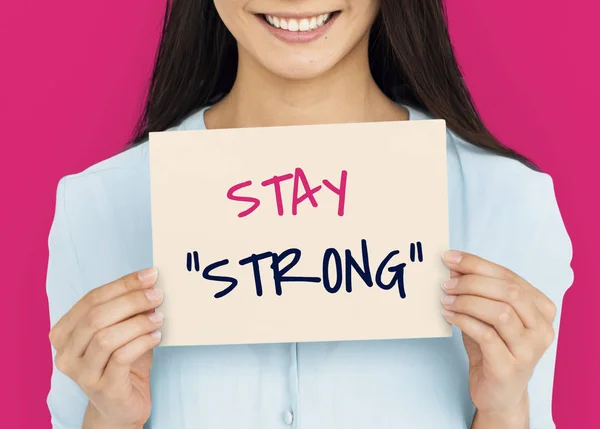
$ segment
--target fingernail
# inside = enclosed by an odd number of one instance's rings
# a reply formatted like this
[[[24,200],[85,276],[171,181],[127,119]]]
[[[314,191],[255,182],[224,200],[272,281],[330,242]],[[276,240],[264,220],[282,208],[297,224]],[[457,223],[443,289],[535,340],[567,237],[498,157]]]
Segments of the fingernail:
[[[157,288],[153,288],[153,289],[147,291],[146,294],[149,300],[152,301],[157,301],[161,300],[163,296],[163,292],[162,290]]]
[[[154,268],[148,268],[138,272],[138,278],[141,282],[145,284],[149,284],[153,283],[156,279],[157,275],[157,270]]]
[[[443,296],[442,296],[441,300],[444,305],[449,305],[455,302],[456,298],[456,296],[452,295],[445,295]]]
[[[442,313],[445,316],[443,317],[449,318],[453,317],[455,313],[451,311],[444,309],[443,308]]]
[[[442,288],[445,289],[454,289],[456,286],[458,282],[458,279],[456,278],[451,278],[442,283]]]
[[[148,318],[151,322],[156,323],[162,322],[164,318],[164,314],[158,311],[155,311],[148,316]]]
[[[157,341],[160,340],[162,335],[160,331],[155,331],[150,334],[153,339]]]
[[[443,256],[443,260],[447,263],[455,265],[460,263],[460,262],[462,258],[462,253],[458,251],[450,250],[446,252],[445,252]]]

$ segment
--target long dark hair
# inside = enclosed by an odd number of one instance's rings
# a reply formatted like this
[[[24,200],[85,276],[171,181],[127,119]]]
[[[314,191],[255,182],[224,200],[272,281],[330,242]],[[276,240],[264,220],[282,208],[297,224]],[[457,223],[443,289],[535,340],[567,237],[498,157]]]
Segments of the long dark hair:
[[[538,171],[533,162],[499,142],[484,125],[473,103],[454,55],[446,24],[446,13],[443,0],[382,0],[380,11],[372,27],[369,42],[369,60],[372,75],[380,88],[390,98],[429,112],[433,117],[445,119],[448,127],[469,143],[489,150],[497,154],[518,160]],[[220,18],[212,0],[168,0],[159,48],[145,106],[129,146],[134,146],[146,140],[149,132],[166,130],[181,121],[193,111],[216,102],[232,88],[236,76],[238,61],[236,41]]]

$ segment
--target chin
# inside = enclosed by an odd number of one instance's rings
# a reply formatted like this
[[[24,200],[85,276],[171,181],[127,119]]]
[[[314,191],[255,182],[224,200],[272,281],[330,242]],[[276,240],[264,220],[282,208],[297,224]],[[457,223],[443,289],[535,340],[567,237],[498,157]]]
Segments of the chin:
[[[263,65],[268,71],[277,76],[285,79],[296,80],[311,80],[323,75],[329,70],[334,67],[334,63],[325,62],[323,59],[310,59],[304,58],[300,60],[295,59],[277,61],[276,63],[270,62],[264,62]]]

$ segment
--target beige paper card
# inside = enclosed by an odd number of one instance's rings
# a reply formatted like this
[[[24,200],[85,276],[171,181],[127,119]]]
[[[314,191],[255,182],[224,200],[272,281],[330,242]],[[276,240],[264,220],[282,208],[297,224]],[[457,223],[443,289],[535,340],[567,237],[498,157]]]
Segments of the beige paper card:
[[[450,336],[451,328],[441,315],[441,283],[450,276],[440,257],[449,247],[446,154],[446,129],[444,120],[411,121],[217,130],[159,132],[150,134],[150,163],[154,265],[159,271],[157,286],[165,291],[162,346],[381,339]]]

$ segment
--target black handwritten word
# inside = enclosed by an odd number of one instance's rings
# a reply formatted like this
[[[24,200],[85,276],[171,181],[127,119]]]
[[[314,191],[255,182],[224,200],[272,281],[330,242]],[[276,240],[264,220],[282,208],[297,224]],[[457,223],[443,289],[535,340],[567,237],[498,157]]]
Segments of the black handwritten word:
[[[323,253],[321,277],[290,275],[290,271],[297,265],[301,258],[302,253],[300,249],[290,248],[279,254],[269,251],[244,258],[238,261],[240,266],[251,265],[253,271],[254,285],[258,297],[263,296],[263,284],[260,261],[265,260],[270,260],[270,268],[276,295],[281,296],[283,292],[282,283],[322,283],[325,290],[334,295],[344,286],[346,293],[351,293],[353,289],[353,273],[356,273],[365,286],[371,287],[375,284],[383,290],[390,290],[397,287],[400,298],[406,298],[404,279],[404,269],[407,263],[391,264],[391,259],[400,253],[398,249],[388,253],[379,264],[373,274],[370,262],[367,242],[364,238],[361,242],[362,263],[357,261],[350,250],[346,249],[342,254],[334,248],[329,248]],[[226,296],[235,289],[239,281],[234,277],[212,274],[215,270],[229,264],[229,259],[224,259],[207,265],[202,271],[202,277],[210,281],[226,283],[227,287],[214,295],[217,299]],[[187,252],[186,261],[186,268],[188,272],[200,272],[201,268],[198,251]],[[410,260],[415,263],[415,251],[419,262],[423,262],[422,242],[411,243],[410,249]],[[383,278],[386,271],[393,274],[391,280],[385,282]]]

